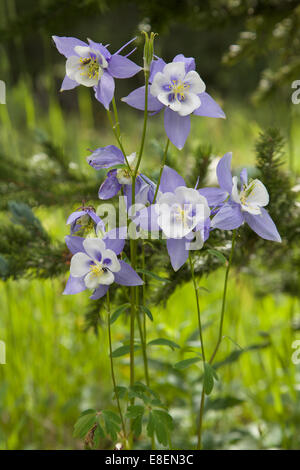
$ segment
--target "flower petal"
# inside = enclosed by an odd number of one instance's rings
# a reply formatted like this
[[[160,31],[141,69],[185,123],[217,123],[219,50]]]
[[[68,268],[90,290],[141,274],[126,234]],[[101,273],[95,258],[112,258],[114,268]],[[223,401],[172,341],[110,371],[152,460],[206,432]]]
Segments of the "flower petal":
[[[205,90],[206,86],[205,84],[196,71],[192,70],[193,71],[188,72],[184,79],[184,83],[189,85],[189,93],[198,94],[203,93]]]
[[[184,54],[179,54],[174,57],[173,62],[184,62],[185,66],[185,70],[187,74],[190,71],[195,70],[195,59],[191,57],[188,58],[183,55]]]
[[[63,295],[71,295],[79,293],[85,290],[86,286],[84,282],[84,277],[74,277],[70,275],[68,279],[67,283],[63,292]]]
[[[210,187],[206,187],[208,188],[202,188],[198,190],[200,194],[206,198],[209,205],[209,206],[214,207],[218,206],[224,203],[224,202],[228,196],[228,192],[220,188]]]
[[[120,149],[113,145],[109,145],[105,147],[99,148],[93,151],[91,155],[87,157],[87,161],[89,165],[93,167],[94,169],[99,170],[103,168],[109,168],[116,165],[123,164],[124,162],[124,157]]]
[[[104,241],[98,238],[86,238],[83,242],[83,246],[86,252],[92,260],[99,262],[103,261],[103,258],[102,253],[106,250],[106,246]]]
[[[86,254],[82,252],[78,252],[72,257],[70,265],[70,273],[72,277],[81,277],[85,275],[89,272],[91,263],[92,261],[90,257]],[[85,243],[86,239],[84,242]]]
[[[185,143],[190,131],[190,116],[181,116],[170,109],[166,107],[164,115],[164,122],[166,133],[170,140],[177,148],[181,150]]]
[[[106,250],[102,252],[102,260],[103,266],[107,267],[111,271],[114,273],[120,271],[121,267],[118,259],[114,251],[110,249],[106,249]]]
[[[114,79],[105,69],[103,73],[103,74],[99,81],[97,86],[95,88],[95,97],[108,111],[110,102],[111,102],[114,95],[115,87]]]
[[[168,253],[170,257],[171,264],[174,270],[175,271],[179,271],[178,270],[186,261],[188,257],[189,252],[186,248],[187,239],[183,238],[181,239],[167,239],[167,247]]]
[[[113,284],[114,280],[114,274],[109,270],[107,270],[99,275],[98,275],[92,272],[90,272],[85,276],[84,281],[87,288],[91,289],[95,289],[100,285],[109,285]]]
[[[128,78],[133,76],[137,74],[141,69],[142,68],[134,63],[134,62],[127,58],[123,56],[117,54],[112,56],[109,62],[108,69],[109,72],[113,77],[122,79],[123,78]]]
[[[282,241],[275,224],[270,216],[266,210],[263,207],[261,210],[261,214],[257,215],[250,214],[248,213],[244,213],[245,220],[250,227],[254,231],[261,237],[267,240],[273,241],[280,242]]]
[[[70,224],[75,221],[80,217],[87,214],[86,213],[86,212],[82,210],[83,211],[76,211],[71,214],[70,215],[67,220],[66,224]]]
[[[183,81],[184,78],[186,74],[185,69],[185,63],[183,62],[172,62],[165,65],[162,73],[164,74],[168,81],[174,80],[178,80]]]
[[[240,173],[240,178],[242,185],[243,185],[247,186],[248,180],[248,173],[246,168],[243,168]]]
[[[117,255],[119,254],[123,251],[127,234],[127,228],[126,226],[124,227],[116,228],[111,230],[104,235],[103,240],[105,243],[107,249],[113,250],[116,254]]]
[[[199,95],[201,102],[201,103],[200,107],[194,111],[194,114],[200,116],[212,117],[217,118],[226,118],[226,116],[222,109],[220,107],[216,102],[208,93],[204,92]]]
[[[105,295],[109,288],[109,285],[100,285],[100,286],[96,288],[94,292],[90,297],[90,299],[97,300]]]
[[[128,96],[121,99],[121,101],[125,102],[126,103],[130,106],[140,110],[144,110],[145,108],[145,86],[142,86],[131,92]],[[149,86],[148,101],[148,111],[151,112],[158,112],[163,108],[163,104],[158,101],[150,92],[150,88]]]
[[[134,219],[134,223],[138,226],[143,230],[146,230],[150,232],[156,232],[160,231],[160,227],[158,224],[158,215],[155,209],[156,205],[150,205],[149,207],[145,207],[145,208],[139,211]]]
[[[233,185],[231,170],[231,166],[232,154],[233,153],[229,152],[222,157],[217,166],[217,167],[216,171],[219,184],[221,188],[229,193],[229,195],[231,194]]]
[[[81,237],[68,235],[68,236],[65,237],[65,241],[69,250],[70,250],[72,254],[75,254],[79,252],[84,252],[83,244],[84,238]]]
[[[155,75],[159,72],[162,72],[166,64],[164,60],[160,58],[156,58],[158,59],[152,61],[150,69],[149,83],[152,83]]]
[[[246,203],[250,205],[257,205],[261,207],[268,205],[269,201],[269,195],[267,190],[263,183],[259,180],[255,178],[247,187],[252,188],[250,194],[246,198]]]
[[[174,192],[177,187],[182,186],[186,186],[185,182],[181,175],[178,174],[175,170],[171,168],[166,165],[163,170],[159,189],[162,193],[169,192]]]
[[[106,178],[100,187],[98,193],[98,197],[101,199],[105,200],[109,199],[113,197],[120,191],[121,187],[121,186],[116,177],[116,172],[109,172]]]
[[[73,89],[78,86],[80,85],[75,81],[71,79],[66,75],[62,83],[60,91],[61,92]]]
[[[75,52],[74,54],[74,48],[77,46],[87,46],[87,44],[80,40],[76,38],[70,37],[66,37],[52,36],[52,38],[59,52],[67,58],[76,54]]]
[[[224,230],[231,230],[237,228],[243,224],[244,218],[239,205],[235,204],[233,205],[229,204],[225,204],[214,217],[211,222],[212,228],[218,228]]]
[[[115,282],[121,285],[129,286],[142,285],[143,281],[140,277],[130,265],[126,263],[122,260],[120,260],[121,270],[114,275],[115,277]]]

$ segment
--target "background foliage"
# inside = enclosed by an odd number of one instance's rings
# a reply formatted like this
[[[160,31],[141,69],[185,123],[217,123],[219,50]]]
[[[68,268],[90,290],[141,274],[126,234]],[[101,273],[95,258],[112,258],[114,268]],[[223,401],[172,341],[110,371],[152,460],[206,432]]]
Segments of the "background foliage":
[[[107,125],[105,113],[88,90],[82,87],[62,94],[58,92],[64,73],[64,61],[52,45],[51,34],[89,38],[111,44],[112,51],[145,28],[159,32],[156,53],[168,60],[179,52],[196,57],[197,67],[211,94],[218,99],[227,115],[227,121],[203,119],[193,120],[190,140],[182,153],[172,148],[168,157],[170,163],[193,185],[197,173],[203,183],[211,183],[210,165],[214,158],[232,149],[236,173],[245,164],[253,175],[258,174],[269,190],[271,202],[269,208],[283,238],[283,245],[266,243],[245,227],[240,231],[230,285],[225,327],[226,335],[217,364],[220,380],[206,404],[205,448],[299,448],[300,412],[299,404],[300,370],[291,360],[293,340],[300,338],[299,285],[299,200],[295,188],[299,182],[299,110],[291,101],[291,82],[299,78],[299,2],[284,0],[159,1],[93,0],[0,0],[0,79],[7,83],[7,105],[0,105],[0,294],[1,298],[0,339],[6,342],[8,364],[0,366],[0,449],[83,448],[82,440],[72,437],[74,423],[83,409],[112,407],[110,374],[108,369],[106,328],[102,325],[102,302],[89,302],[86,294],[61,297],[70,259],[62,238],[68,233],[65,221],[69,213],[84,201],[97,205],[97,188],[103,177],[85,164],[86,150],[113,143],[113,137]],[[190,438],[201,388],[202,369],[198,364],[183,370],[174,369],[174,364],[191,356],[190,350],[197,347],[195,304],[188,267],[175,274],[170,269],[167,257],[158,244],[145,245],[147,266],[160,271],[171,283],[148,279],[148,302],[155,321],[149,324],[148,341],[162,336],[181,345],[175,351],[159,345],[149,347],[151,385],[165,398],[179,431],[173,438],[173,447],[190,448],[194,443]],[[213,348],[219,315],[225,260],[210,251],[216,249],[228,256],[228,239],[216,232],[210,239],[207,248],[199,253],[195,268],[198,275],[208,348]],[[150,121],[151,137],[147,142],[143,167],[154,179],[158,173],[164,134],[158,116]],[[124,138],[134,152],[139,137],[142,116],[120,103]],[[125,313],[112,325],[115,349],[126,341],[128,321]],[[118,81],[117,98],[124,96],[142,82],[142,75],[127,81]],[[116,358],[119,383],[128,384],[128,356]],[[115,290],[112,294],[116,304],[123,301],[122,292]],[[141,365],[138,379],[143,381],[141,353],[136,362]],[[110,448],[111,442],[102,440],[99,446]],[[141,62],[141,47],[133,58]],[[192,389],[197,403],[189,402]]]

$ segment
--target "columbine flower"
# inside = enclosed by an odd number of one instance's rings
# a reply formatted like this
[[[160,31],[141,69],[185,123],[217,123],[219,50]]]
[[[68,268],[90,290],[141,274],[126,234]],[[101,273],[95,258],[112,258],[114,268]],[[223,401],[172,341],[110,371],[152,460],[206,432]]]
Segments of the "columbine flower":
[[[184,264],[188,256],[189,250],[193,248],[191,242],[196,234],[197,240],[197,249],[202,248],[204,241],[208,238],[210,221],[210,211],[206,198],[201,195],[196,189],[191,188],[187,188],[184,179],[174,170],[165,165],[162,175],[157,203],[141,210],[137,216],[135,221],[143,230],[156,231],[162,230],[167,239],[167,248],[173,269],[176,271]]]
[[[95,170],[108,169],[112,167],[124,165],[120,168],[114,168],[109,171],[105,180],[100,187],[98,194],[99,198],[106,200],[115,196],[123,188],[124,194],[127,198],[128,205],[131,205],[132,192],[131,188],[132,182],[130,172],[128,168],[123,154],[120,149],[113,145],[110,145],[106,147],[96,149],[91,155],[87,157],[87,161]],[[145,195],[145,182],[152,187],[155,185],[144,175],[141,174],[136,177],[136,187],[135,189],[137,198],[141,190]],[[126,157],[132,172],[134,171],[136,163],[136,154],[135,152]],[[150,203],[153,199],[154,193],[153,189],[148,191],[147,196]]]
[[[190,114],[220,118],[225,118],[225,114],[219,106],[210,95],[205,92],[205,84],[195,70],[195,62],[193,58],[187,58],[180,54],[175,57],[172,63],[167,64],[161,59],[153,61],[151,68],[149,82],[148,111],[157,113],[165,107],[164,118],[165,130],[170,140],[177,148],[182,149],[190,131]],[[145,87],[139,87],[122,100],[134,108],[143,110],[145,106]]]
[[[91,230],[96,230],[97,226],[98,228],[102,227],[102,230],[105,230],[104,224],[100,217],[95,213],[95,209],[92,207],[84,207],[84,206],[71,213],[67,220],[67,224],[70,224],[71,228],[71,234],[73,234],[81,230],[81,229],[85,229],[86,231]]]
[[[124,249],[125,237],[123,232],[125,229],[115,229],[105,234],[104,239],[94,238],[89,238],[85,239],[77,236],[68,236],[65,238],[67,246],[73,255],[70,266],[70,275],[65,289],[63,293],[66,295],[79,293],[86,289],[93,289],[93,293],[90,299],[98,299],[105,295],[110,285],[115,282],[121,285],[131,286],[134,285],[142,285],[143,281],[133,269],[126,263],[122,260],[118,259],[117,256]]]
[[[273,241],[281,242],[281,238],[273,221],[264,207],[268,205],[269,201],[269,196],[267,190],[261,181],[257,179],[248,181],[247,171],[245,167],[241,172],[240,177],[241,187],[239,191],[238,186],[238,179],[236,176],[232,177],[231,170],[231,165],[232,153],[227,153],[221,159],[217,167],[217,175],[220,188],[209,188],[199,189],[200,193],[206,197],[210,205],[217,208],[217,212],[212,221],[212,228],[217,228],[225,230],[230,230],[238,228],[245,222],[262,238]]]
[[[111,55],[107,48],[100,43],[94,42],[88,39],[88,44],[82,41],[71,37],[64,37],[52,36],[58,51],[67,58],[66,65],[66,75],[61,87],[61,91],[73,89],[80,84],[89,87],[94,87],[96,99],[103,104],[107,110],[114,95],[115,85],[114,78],[128,78],[133,76],[142,69],[126,57],[118,54],[135,39],[130,41],[115,53]]]

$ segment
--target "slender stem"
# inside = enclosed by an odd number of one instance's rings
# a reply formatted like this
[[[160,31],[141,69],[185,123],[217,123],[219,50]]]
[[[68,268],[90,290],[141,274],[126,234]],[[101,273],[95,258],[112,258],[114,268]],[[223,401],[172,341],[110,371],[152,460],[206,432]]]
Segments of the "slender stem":
[[[197,308],[198,326],[200,339],[202,356],[204,363],[205,361],[205,355],[203,339],[202,328],[199,299],[198,290],[198,289],[195,277],[194,268],[194,267],[191,254],[189,251],[189,260],[192,277],[194,288],[196,300]]]
[[[110,302],[109,291],[107,291],[107,323],[108,329],[109,347],[110,359],[111,375],[115,394],[119,413],[121,421],[124,438],[126,438],[126,431],[125,424],[120,404],[117,388],[114,370],[112,351],[111,329],[110,320],[110,313],[111,315],[110,306]]]
[[[143,153],[145,141],[147,125],[148,115],[148,102],[149,82],[149,72],[145,73],[145,102],[144,117],[144,121],[142,135],[140,148],[138,156],[138,158],[134,173],[134,180],[136,179],[141,161],[141,160]]]
[[[154,204],[156,200],[160,185],[162,174],[165,164],[167,156],[167,154],[170,142],[169,138],[168,137],[167,141],[160,168],[160,172],[157,185],[156,188],[153,201],[152,204]]]
[[[113,109],[115,120],[115,124],[119,138],[120,138],[121,134],[120,127],[120,123],[117,108],[115,98],[114,96],[112,100]]]
[[[144,122],[142,135],[141,142],[137,163],[134,171],[132,175],[132,207],[135,203],[135,187],[136,179],[142,156],[143,152],[146,133],[148,112],[148,95],[149,73],[145,73],[145,101]],[[130,331],[130,384],[133,385],[134,383],[134,330],[135,326],[136,306],[136,288],[134,285],[131,289],[131,308]],[[136,267],[136,240],[132,239],[130,241],[130,248],[131,264],[133,269],[137,268]]]
[[[142,329],[142,326],[139,312],[137,312],[137,318],[138,326],[141,340],[143,359],[144,365],[145,377],[146,385],[148,386],[150,385],[148,367],[148,361],[147,357],[146,344]]]
[[[193,261],[192,260],[191,252],[189,252],[189,260],[192,277],[194,288],[196,300],[197,308],[198,326],[200,339],[201,347],[203,362],[205,362],[205,354],[203,338],[201,318],[200,310],[199,299],[198,289],[195,277]],[[199,415],[199,422],[197,436],[197,450],[201,450],[202,440],[202,427],[204,408],[205,395],[204,390],[204,385],[202,388]]]
[[[198,437],[197,435],[197,450],[201,450],[202,446],[202,427],[204,411],[205,396],[204,385],[202,388],[200,405],[199,414]]]
[[[107,115],[113,132],[119,146],[122,152],[129,171],[131,175],[131,168],[129,164],[127,156],[125,150],[121,141],[120,134],[120,127],[119,122],[115,123],[113,121],[110,110],[107,110]],[[117,111],[116,105],[115,103],[115,108]],[[117,115],[118,114],[115,114],[115,118]]]
[[[217,343],[213,353],[209,361],[211,365],[217,353],[222,340],[224,319],[226,300],[227,288],[229,272],[231,267],[234,250],[235,242],[236,240],[237,230],[233,231],[232,241],[232,245],[229,260],[227,266],[225,277],[223,293],[222,305],[220,322],[219,329],[219,333]]]

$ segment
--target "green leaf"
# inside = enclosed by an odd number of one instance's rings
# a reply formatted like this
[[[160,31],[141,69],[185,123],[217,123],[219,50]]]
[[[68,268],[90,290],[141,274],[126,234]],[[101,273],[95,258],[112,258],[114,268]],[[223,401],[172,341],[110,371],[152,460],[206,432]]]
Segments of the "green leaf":
[[[94,433],[93,440],[93,448],[98,448],[100,443],[100,440],[105,438],[105,434],[103,429],[101,425],[98,423],[97,427]]]
[[[143,414],[139,415],[133,420],[132,427],[133,432],[136,437],[139,437],[142,431],[142,426]]]
[[[162,346],[169,346],[173,351],[175,348],[179,348],[180,350],[180,346],[176,343],[168,339],[164,338],[157,338],[147,343],[147,346],[159,345]]]
[[[119,308],[114,311],[110,318],[110,324],[113,324],[119,317],[130,305],[129,303],[122,304]]]
[[[139,307],[141,311],[145,313],[149,318],[152,322],[153,321],[153,317],[151,311],[146,307],[142,305],[139,306]]]
[[[125,345],[118,348],[112,352],[112,357],[114,358],[123,356],[130,353],[130,345]],[[139,345],[135,345],[134,348],[135,351],[139,349],[140,349],[140,347]]]
[[[158,442],[165,446],[169,445],[168,444],[170,431],[173,429],[173,420],[169,413],[163,410],[153,409],[155,410],[150,411],[149,416],[147,427],[147,432],[150,437],[156,435]]]
[[[120,432],[120,423],[121,421],[119,416],[114,412],[110,410],[103,410],[102,415],[102,416],[104,420],[106,432],[110,435],[112,440],[115,441],[117,438],[117,433]]]
[[[203,385],[205,394],[208,395],[212,392],[214,385],[214,380],[218,380],[218,378],[217,374],[215,370],[210,364],[206,363],[204,363],[204,374]]]
[[[213,256],[219,259],[223,264],[227,262],[227,260],[225,256],[219,251],[215,249],[207,249],[207,252],[211,254]]]
[[[86,410],[86,411],[82,413],[78,420],[76,422],[74,426],[74,430],[73,435],[74,437],[78,437],[83,439],[88,433],[92,427],[93,427],[97,420],[97,414],[96,410]]]
[[[143,269],[136,269],[136,272],[144,274],[158,281],[166,283],[170,283],[171,281],[169,279],[161,277],[150,271]]]
[[[143,415],[145,409],[144,406],[140,405],[132,405],[130,406],[129,406],[126,413],[126,417],[130,419],[134,419],[141,415]]]
[[[197,357],[192,357],[175,363],[174,368],[178,370],[182,370],[202,360],[201,357],[195,356]]]

